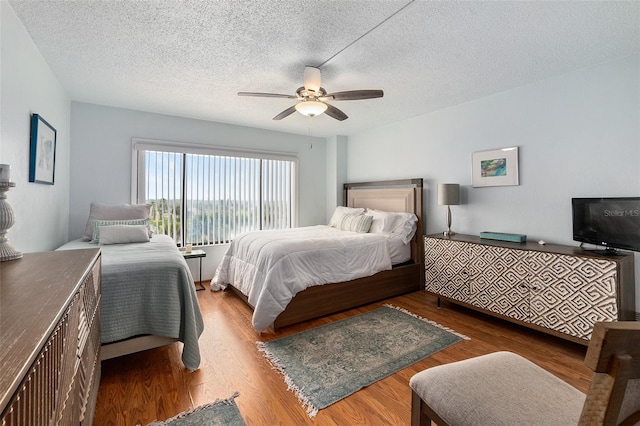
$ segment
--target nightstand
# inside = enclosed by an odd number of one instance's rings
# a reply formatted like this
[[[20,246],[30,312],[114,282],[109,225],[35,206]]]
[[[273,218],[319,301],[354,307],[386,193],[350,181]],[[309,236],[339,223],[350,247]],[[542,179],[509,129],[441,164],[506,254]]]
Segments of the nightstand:
[[[191,252],[187,252],[182,250],[179,250],[185,259],[189,259],[198,258],[199,260],[199,287],[196,287],[196,290],[204,290],[205,288],[202,284],[202,258],[206,257],[206,252],[203,250],[192,250]]]

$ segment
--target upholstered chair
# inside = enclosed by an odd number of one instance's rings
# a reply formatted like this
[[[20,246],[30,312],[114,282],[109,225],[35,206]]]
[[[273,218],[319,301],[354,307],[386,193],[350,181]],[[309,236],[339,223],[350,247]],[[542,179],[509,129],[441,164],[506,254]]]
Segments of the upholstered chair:
[[[555,426],[578,425],[631,425],[640,424],[640,322],[611,322],[607,323],[596,323],[585,359],[585,364],[594,371],[590,387],[586,395],[555,376],[519,355],[508,352],[498,352],[431,368],[416,374],[409,380],[412,391],[412,425],[430,425],[432,420],[439,425],[463,426],[468,425],[551,425]]]

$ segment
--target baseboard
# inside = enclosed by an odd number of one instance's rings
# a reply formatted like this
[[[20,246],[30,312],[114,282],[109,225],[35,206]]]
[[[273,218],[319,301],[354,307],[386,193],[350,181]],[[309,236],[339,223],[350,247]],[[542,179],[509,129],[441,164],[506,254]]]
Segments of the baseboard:
[[[640,312],[636,312],[635,315],[635,319],[636,321],[640,321]]]

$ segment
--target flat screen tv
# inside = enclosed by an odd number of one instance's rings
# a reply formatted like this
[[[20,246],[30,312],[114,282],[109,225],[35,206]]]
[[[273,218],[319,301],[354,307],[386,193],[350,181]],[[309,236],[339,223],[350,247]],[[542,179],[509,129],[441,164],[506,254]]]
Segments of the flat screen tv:
[[[617,249],[624,249],[636,251],[640,251],[640,197],[621,197],[617,198],[572,198],[573,240],[603,247],[605,252],[613,252]]]

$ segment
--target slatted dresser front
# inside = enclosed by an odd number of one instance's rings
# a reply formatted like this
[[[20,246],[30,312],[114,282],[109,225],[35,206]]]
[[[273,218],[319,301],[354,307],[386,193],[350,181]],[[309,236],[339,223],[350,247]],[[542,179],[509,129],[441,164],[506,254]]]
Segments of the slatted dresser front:
[[[100,377],[100,293],[101,259],[99,249],[89,249],[25,254],[22,259],[0,263],[0,388],[1,426],[26,425],[91,425]]]

